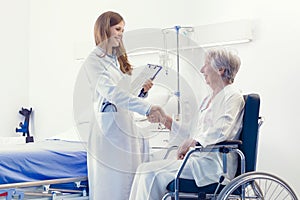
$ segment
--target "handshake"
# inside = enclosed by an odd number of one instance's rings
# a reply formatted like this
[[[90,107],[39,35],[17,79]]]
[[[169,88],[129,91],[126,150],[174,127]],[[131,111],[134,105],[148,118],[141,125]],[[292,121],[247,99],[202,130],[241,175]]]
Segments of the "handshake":
[[[172,123],[172,118],[164,112],[164,110],[159,106],[157,106],[153,105],[150,110],[150,112],[147,116],[148,121],[152,123],[162,123],[166,128],[171,129]]]

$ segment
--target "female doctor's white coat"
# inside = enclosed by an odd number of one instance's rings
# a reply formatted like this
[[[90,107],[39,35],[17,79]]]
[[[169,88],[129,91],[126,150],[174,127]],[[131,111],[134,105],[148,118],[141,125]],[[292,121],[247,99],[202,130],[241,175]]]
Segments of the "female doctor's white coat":
[[[133,120],[133,111],[143,115],[149,110],[151,105],[147,102],[140,98],[130,94],[130,76],[121,72],[116,56],[104,55],[103,51],[100,47],[96,47],[87,58],[83,65],[83,67],[86,73],[92,94],[94,113],[91,121],[88,145],[88,168],[89,190],[89,198],[92,200],[103,200],[107,199],[116,200],[128,200],[132,182],[137,166],[142,162],[142,153],[138,131]],[[108,101],[116,106],[117,112],[101,112],[103,103]]]

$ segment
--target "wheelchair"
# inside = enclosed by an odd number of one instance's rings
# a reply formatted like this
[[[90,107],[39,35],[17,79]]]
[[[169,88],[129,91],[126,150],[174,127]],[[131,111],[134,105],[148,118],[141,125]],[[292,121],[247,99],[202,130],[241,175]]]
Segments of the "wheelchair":
[[[259,129],[263,122],[263,118],[259,116],[260,98],[258,94],[250,94],[244,95],[245,103],[243,122],[243,126],[239,140],[230,140],[206,147],[197,146],[189,151],[186,155],[181,166],[178,170],[175,179],[167,185],[167,189],[168,191],[163,198],[163,200],[169,199],[182,200],[194,199],[203,200],[224,200],[228,199],[237,200],[296,200],[298,199],[295,193],[289,185],[277,176],[268,173],[256,171],[257,151],[258,137]],[[227,185],[221,185],[225,177],[221,176],[219,181],[220,182],[201,187],[197,186],[194,180],[179,178],[190,156],[195,153],[200,153],[202,152],[219,152],[222,154],[223,164],[223,169],[224,175],[227,171],[226,160],[228,152],[236,152],[239,156],[239,162],[237,171],[234,179],[230,181]]]

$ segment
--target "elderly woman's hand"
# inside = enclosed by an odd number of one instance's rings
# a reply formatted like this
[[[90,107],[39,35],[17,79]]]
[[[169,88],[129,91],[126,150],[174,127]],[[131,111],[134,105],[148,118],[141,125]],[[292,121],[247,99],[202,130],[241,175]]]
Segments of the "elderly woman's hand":
[[[177,153],[177,159],[180,160],[184,159],[185,156],[188,151],[189,151],[190,147],[195,147],[197,142],[197,141],[191,138],[190,139],[186,139],[179,147]]]

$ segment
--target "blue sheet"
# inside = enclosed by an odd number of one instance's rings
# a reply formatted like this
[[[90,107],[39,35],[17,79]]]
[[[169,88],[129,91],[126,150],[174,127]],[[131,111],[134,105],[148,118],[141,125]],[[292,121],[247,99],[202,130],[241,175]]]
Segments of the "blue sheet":
[[[0,184],[16,183],[21,182],[36,181],[63,178],[70,178],[87,176],[87,162],[86,144],[82,142],[75,142],[59,140],[47,140],[38,142],[23,144],[4,146],[0,147]]]

